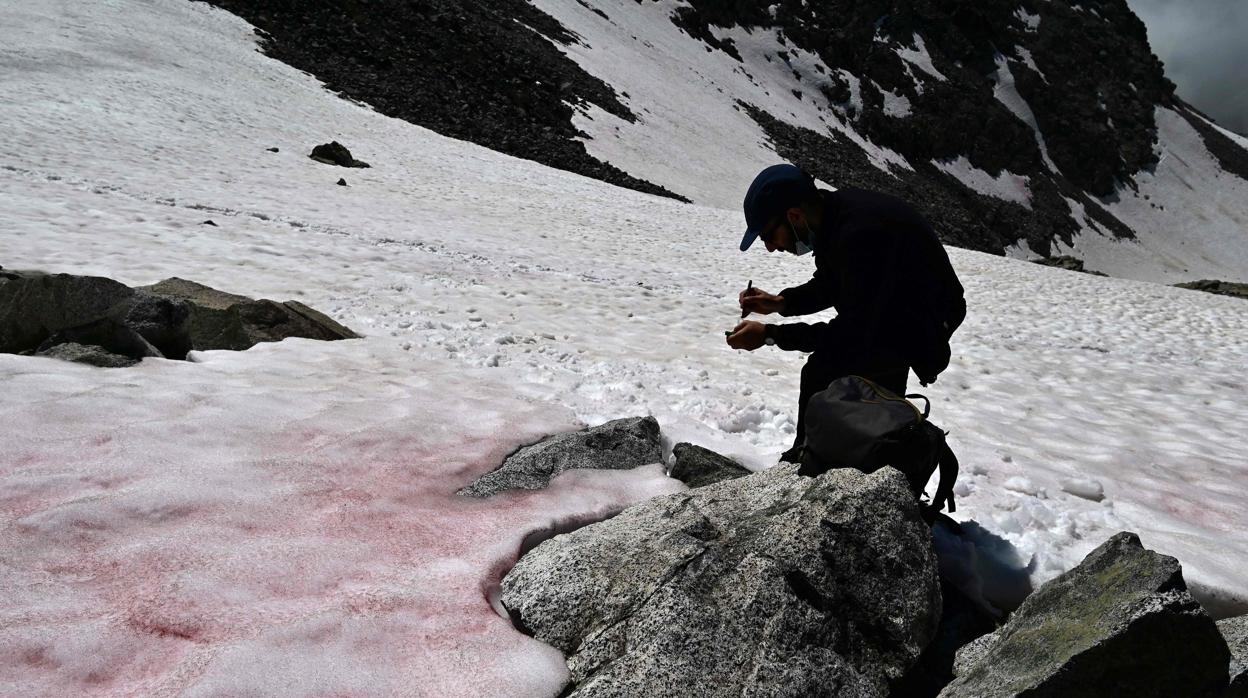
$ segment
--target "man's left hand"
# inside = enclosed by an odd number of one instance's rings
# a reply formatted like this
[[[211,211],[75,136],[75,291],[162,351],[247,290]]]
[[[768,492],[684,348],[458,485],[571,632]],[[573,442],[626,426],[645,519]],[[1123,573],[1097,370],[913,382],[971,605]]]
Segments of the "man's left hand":
[[[728,345],[735,349],[741,349],[752,351],[764,345],[766,337],[766,325],[762,323],[753,321],[745,321],[738,324],[732,333],[726,339]]]

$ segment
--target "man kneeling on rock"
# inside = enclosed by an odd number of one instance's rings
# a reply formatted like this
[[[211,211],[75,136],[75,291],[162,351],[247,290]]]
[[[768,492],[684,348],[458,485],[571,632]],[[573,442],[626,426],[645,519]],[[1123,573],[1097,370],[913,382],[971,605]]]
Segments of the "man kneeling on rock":
[[[801,316],[835,308],[838,315],[829,322],[774,324],[743,320],[726,339],[730,347],[752,351],[764,345],[811,353],[802,371],[794,446],[781,456],[781,461],[798,461],[804,440],[807,401],[834,380],[847,375],[859,375],[903,396],[911,367],[924,386],[933,381],[950,362],[949,337],[965,315],[964,291],[935,232],[919,213],[897,197],[859,189],[819,190],[810,176],[792,164],[767,167],[753,180],[743,203],[748,228],[739,248],[744,252],[760,237],[770,253],[779,250],[800,256],[813,252],[816,269],[809,282],[772,294],[753,286],[738,296],[743,318],[750,313]]]

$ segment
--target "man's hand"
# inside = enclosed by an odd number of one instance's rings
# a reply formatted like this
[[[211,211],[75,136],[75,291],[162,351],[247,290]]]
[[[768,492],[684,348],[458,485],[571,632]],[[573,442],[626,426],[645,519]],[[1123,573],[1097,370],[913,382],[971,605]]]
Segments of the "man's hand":
[[[754,313],[765,315],[782,311],[785,303],[783,296],[770,294],[760,288],[754,287],[741,292],[739,296],[739,301],[743,314]]]
[[[726,339],[728,345],[735,349],[741,349],[752,351],[764,345],[766,336],[766,325],[753,321],[744,321],[737,325],[732,334],[728,335]]]

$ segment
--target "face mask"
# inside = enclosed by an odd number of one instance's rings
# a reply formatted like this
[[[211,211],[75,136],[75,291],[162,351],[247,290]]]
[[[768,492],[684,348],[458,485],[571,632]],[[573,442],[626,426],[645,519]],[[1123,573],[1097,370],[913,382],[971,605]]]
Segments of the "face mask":
[[[796,235],[796,232],[791,223],[790,226],[794,234],[795,246],[797,256],[803,256],[813,251],[813,248]],[[813,242],[813,232],[810,228],[807,222],[805,226],[807,230],[807,239]]]

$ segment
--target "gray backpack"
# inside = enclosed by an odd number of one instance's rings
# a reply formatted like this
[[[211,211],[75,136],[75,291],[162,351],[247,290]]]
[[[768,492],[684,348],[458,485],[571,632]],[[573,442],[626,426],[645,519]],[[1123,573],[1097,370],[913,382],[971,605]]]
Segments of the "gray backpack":
[[[927,420],[931,403],[922,395],[908,395],[903,398],[861,376],[847,376],[834,381],[824,390],[813,395],[807,405],[806,441],[801,460],[801,473],[813,476],[831,469],[849,467],[868,473],[890,465],[905,475],[915,496],[921,498],[930,477],[936,470],[940,471],[939,487],[929,506],[937,512],[947,504],[950,513],[956,510],[952,489],[958,473],[958,460],[944,439],[947,433]],[[906,398],[920,398],[926,403],[922,412]]]

